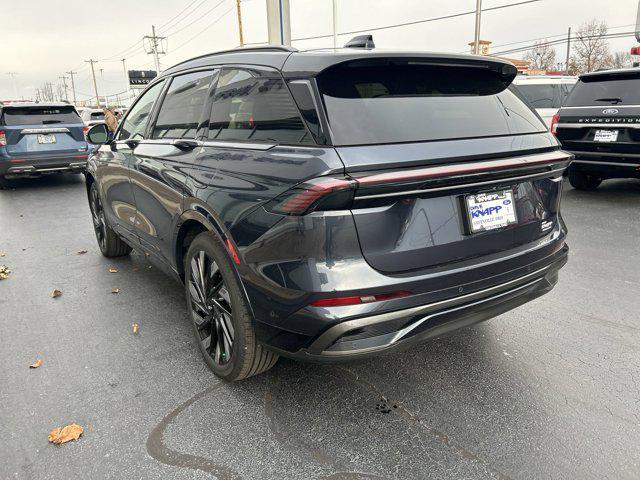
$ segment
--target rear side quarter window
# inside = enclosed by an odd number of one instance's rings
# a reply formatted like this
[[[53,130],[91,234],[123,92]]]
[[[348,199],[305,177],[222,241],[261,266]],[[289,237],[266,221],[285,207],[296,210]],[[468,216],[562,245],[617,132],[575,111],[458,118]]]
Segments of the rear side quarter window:
[[[248,69],[223,69],[219,78],[214,97],[208,135],[209,140],[260,142],[270,142],[282,144],[299,144],[308,145],[314,143],[302,120],[289,91],[282,78],[274,77],[265,78]]]

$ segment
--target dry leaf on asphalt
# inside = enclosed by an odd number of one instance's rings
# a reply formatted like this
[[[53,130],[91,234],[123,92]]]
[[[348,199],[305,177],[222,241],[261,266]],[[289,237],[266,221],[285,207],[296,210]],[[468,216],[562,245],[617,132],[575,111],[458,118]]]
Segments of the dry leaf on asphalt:
[[[119,288],[113,288],[111,291],[112,294],[118,294],[119,292]]]
[[[39,359],[34,362],[34,363],[29,366],[29,368],[35,369],[41,366],[43,360]]]
[[[0,265],[0,280],[2,280],[7,279],[11,271],[6,265]]]
[[[0,257],[5,257],[6,253],[5,255],[5,252],[0,252]]]
[[[60,297],[62,295],[62,291],[58,290],[59,289],[54,289],[51,294],[51,297],[54,298]]]
[[[109,273],[117,273],[118,271],[118,269],[111,267],[108,270]]]
[[[73,423],[63,427],[56,428],[50,432],[48,438],[49,442],[56,444],[60,444],[65,443],[72,440],[77,440],[83,433],[83,428],[79,425]]]
[[[82,255],[87,253],[87,250],[81,250],[77,252],[77,255]]]
[[[132,330],[133,334],[137,334],[138,333],[139,325],[137,323],[133,323],[132,326]]]

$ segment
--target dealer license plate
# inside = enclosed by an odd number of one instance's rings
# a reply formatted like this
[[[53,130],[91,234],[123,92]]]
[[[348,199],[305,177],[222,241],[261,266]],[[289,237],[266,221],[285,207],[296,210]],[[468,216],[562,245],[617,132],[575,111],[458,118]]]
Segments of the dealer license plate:
[[[473,233],[501,228],[517,222],[513,191],[507,190],[480,193],[472,195],[466,195],[465,200],[469,229]]]
[[[39,144],[52,144],[56,143],[56,139],[55,135],[51,134],[38,134],[37,138]]]
[[[596,130],[594,137],[594,142],[616,142],[618,137],[618,130]]]

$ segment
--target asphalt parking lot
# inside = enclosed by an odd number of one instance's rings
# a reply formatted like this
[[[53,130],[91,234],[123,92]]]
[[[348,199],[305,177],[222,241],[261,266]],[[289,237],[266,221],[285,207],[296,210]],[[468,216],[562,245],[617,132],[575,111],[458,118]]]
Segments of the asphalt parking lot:
[[[17,181],[13,190],[0,191],[0,259],[12,272],[0,285],[0,478],[41,479],[76,478],[151,479],[244,478],[248,479],[561,478],[640,478],[640,181],[608,181],[597,192],[579,192],[565,186],[563,207],[570,234],[571,258],[555,291],[506,315],[422,345],[403,354],[339,366],[318,366],[282,360],[267,374],[236,384],[220,383],[202,362],[185,311],[182,289],[135,252],[128,258],[111,260],[101,257],[94,237],[82,175]],[[85,427],[80,440],[56,447],[46,441],[50,429],[73,422]],[[44,362],[39,369],[27,368],[38,358]],[[49,296],[54,288],[63,291],[59,298]],[[139,324],[139,334],[132,334],[132,322]]]

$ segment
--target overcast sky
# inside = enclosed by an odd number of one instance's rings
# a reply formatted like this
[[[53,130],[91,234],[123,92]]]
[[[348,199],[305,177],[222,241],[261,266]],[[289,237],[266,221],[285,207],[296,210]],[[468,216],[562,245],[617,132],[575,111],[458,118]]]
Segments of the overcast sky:
[[[19,97],[33,98],[36,89],[46,82],[57,83],[65,71],[75,70],[78,99],[86,99],[93,95],[89,66],[83,61],[91,58],[102,60],[95,66],[100,95],[121,92],[126,88],[121,58],[126,58],[127,69],[153,69],[153,58],[144,52],[140,39],[150,33],[152,23],[167,40],[167,54],[161,57],[162,69],[199,54],[235,47],[239,44],[235,0],[111,0],[107,2],[90,2],[86,0],[32,1],[0,0],[2,16],[2,60],[0,64],[0,99],[15,98],[11,72],[15,72],[15,87]],[[497,52],[500,45],[517,42],[527,45],[534,39],[566,34],[568,27],[576,28],[593,17],[606,21],[612,32],[634,31],[638,0],[542,0],[537,2],[483,13],[481,38],[493,41]],[[465,12],[475,8],[475,0],[338,0],[338,33],[359,30]],[[452,52],[468,51],[467,43],[473,39],[474,16],[467,16],[372,32],[377,47]],[[292,38],[331,34],[331,0],[290,0]],[[245,42],[265,42],[267,37],[265,0],[242,0],[242,11]],[[332,47],[332,38],[293,41],[296,48]],[[610,40],[611,51],[628,51],[635,43],[633,36]],[[513,3],[519,0],[483,0],[483,8]],[[558,61],[563,61],[566,47],[562,44],[558,49]],[[340,42],[345,43],[352,35],[341,35]]]

